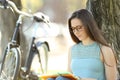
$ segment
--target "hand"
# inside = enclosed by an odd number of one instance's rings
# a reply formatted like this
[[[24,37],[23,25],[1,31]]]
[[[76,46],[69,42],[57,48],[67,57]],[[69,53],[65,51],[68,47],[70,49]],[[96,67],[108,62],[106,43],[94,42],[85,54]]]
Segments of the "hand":
[[[82,78],[77,76],[73,76],[77,79],[74,80],[96,80],[98,79],[90,78]]]
[[[80,80],[96,80],[98,79],[88,78],[83,78]]]

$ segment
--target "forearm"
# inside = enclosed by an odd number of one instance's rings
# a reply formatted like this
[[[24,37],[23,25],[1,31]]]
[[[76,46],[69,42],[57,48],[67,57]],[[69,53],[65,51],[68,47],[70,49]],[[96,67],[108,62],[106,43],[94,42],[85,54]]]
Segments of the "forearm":
[[[83,78],[75,76],[76,80],[96,80],[98,79],[90,78]]]
[[[116,67],[107,67],[105,73],[106,71],[106,80],[117,80],[117,71]]]
[[[88,78],[83,78],[80,80],[96,80],[98,79]]]

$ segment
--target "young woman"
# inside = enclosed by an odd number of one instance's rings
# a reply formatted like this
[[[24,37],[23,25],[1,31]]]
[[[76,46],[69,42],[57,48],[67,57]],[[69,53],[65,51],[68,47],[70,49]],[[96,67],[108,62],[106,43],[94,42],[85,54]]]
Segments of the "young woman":
[[[82,10],[75,11],[70,18],[69,17],[68,23],[70,34],[72,39],[76,44],[72,46],[70,51],[68,63],[68,70],[75,76],[79,78],[79,80],[116,80],[117,75],[116,74],[116,62],[114,54],[110,46],[109,46],[104,38],[101,33],[92,15],[89,11],[85,9],[80,9]],[[61,77],[58,77],[54,80],[71,80],[60,76]],[[51,80],[53,79],[48,79]]]
[[[95,21],[93,16],[92,15],[88,10],[84,9],[76,11],[75,11],[69,19],[68,23],[71,37],[72,37],[72,40],[76,43],[73,47],[72,45],[70,56],[69,54],[69,71],[71,71],[74,75],[79,77],[83,79],[85,78],[89,78],[99,80],[116,80],[117,76],[116,73],[116,62],[115,57],[113,51],[110,46],[109,46],[104,38],[101,33]]]

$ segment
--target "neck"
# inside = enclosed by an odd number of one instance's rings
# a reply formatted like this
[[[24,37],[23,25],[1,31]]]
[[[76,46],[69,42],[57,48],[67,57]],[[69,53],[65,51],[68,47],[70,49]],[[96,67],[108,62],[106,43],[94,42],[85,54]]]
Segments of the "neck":
[[[89,38],[88,38],[82,41],[83,46],[84,45],[88,45],[94,43],[96,41],[94,41]]]

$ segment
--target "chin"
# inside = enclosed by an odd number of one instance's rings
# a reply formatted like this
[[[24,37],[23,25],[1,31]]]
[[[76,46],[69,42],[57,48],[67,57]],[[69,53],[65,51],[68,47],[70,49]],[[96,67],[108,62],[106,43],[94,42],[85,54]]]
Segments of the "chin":
[[[87,38],[82,37],[77,38],[81,41],[83,41]]]
[[[81,41],[84,39],[81,38],[77,38]]]

